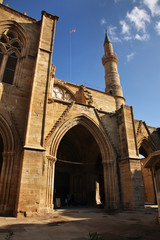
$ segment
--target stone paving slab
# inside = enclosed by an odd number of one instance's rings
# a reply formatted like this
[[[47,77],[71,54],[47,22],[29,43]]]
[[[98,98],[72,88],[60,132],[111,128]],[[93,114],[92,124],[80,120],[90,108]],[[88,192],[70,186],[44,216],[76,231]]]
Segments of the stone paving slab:
[[[10,218],[0,217],[0,240],[5,240],[6,236],[10,231],[14,233],[13,237],[8,240],[27,240],[31,239],[38,240],[85,240],[89,239],[89,232],[97,232],[103,236],[104,240],[132,240],[136,239],[145,240],[160,239],[160,225],[155,223],[155,217],[158,213],[157,214],[157,209],[147,209],[144,211],[129,212],[108,213],[101,209],[67,209],[63,210],[58,210],[52,215],[41,216],[26,218]]]

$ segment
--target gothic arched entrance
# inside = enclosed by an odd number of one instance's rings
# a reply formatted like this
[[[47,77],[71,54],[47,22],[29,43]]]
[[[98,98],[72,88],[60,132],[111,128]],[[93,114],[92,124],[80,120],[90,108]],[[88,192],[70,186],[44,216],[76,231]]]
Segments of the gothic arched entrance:
[[[105,209],[116,209],[119,204],[119,195],[116,164],[116,155],[112,148],[110,141],[102,128],[86,116],[82,115],[68,120],[56,129],[50,139],[50,144],[48,141],[49,151],[47,157],[48,161],[46,199],[46,205],[51,209],[53,201],[58,193],[62,200],[63,203],[67,192],[73,191],[76,201],[80,203],[85,203],[93,206],[98,200],[98,191],[102,202],[105,196]],[[79,163],[79,167],[76,166],[75,162]],[[54,179],[55,183],[56,191],[54,189]],[[76,183],[79,186],[77,191]],[[87,184],[89,180],[91,184]],[[58,186],[63,182],[62,186]],[[51,185],[51,179],[53,180]],[[82,170],[84,174],[81,173]]]
[[[93,206],[97,204],[104,203],[104,187],[102,159],[99,147],[97,143],[91,133],[82,125],[78,124],[72,128],[65,134],[60,143],[58,148],[57,155],[57,160],[55,170],[55,175],[54,198],[62,199],[61,200],[62,207],[66,204],[65,200],[70,197],[69,204],[74,205],[84,205]]]

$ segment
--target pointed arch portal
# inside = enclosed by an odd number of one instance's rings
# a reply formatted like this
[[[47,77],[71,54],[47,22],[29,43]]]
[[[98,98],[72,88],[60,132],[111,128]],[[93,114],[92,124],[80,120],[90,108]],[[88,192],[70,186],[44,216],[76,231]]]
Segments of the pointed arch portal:
[[[57,160],[53,167],[50,162],[48,166],[52,166],[54,172],[53,177],[52,194],[50,194],[51,190],[48,189],[48,196],[53,196],[55,202],[57,198],[61,200],[61,204],[64,205],[68,194],[73,197],[71,200],[72,204],[79,204],[91,206],[102,203],[105,203],[105,208],[109,209],[113,209],[117,208],[119,199],[117,181],[115,154],[112,150],[110,142],[98,126],[90,119],[85,116],[78,116],[65,122],[54,132],[50,146],[50,156]],[[47,159],[50,161],[50,158]]]
[[[104,203],[104,181],[103,174],[102,159],[101,155],[100,150],[94,138],[90,132],[86,128],[80,124],[78,124],[72,128],[65,134],[60,143],[58,148],[57,155],[55,178],[54,195],[55,199],[60,197],[61,201],[61,205],[65,205],[65,200],[67,197],[71,197],[70,202],[73,206],[78,204],[83,205],[88,205],[93,206],[97,204]]]

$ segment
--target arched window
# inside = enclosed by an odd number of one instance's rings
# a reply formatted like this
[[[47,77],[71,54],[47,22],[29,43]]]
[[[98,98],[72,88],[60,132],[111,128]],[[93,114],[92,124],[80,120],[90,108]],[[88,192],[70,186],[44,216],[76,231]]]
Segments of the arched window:
[[[0,82],[8,83],[9,84],[13,84],[14,78],[16,71],[17,64],[20,58],[22,50],[23,45],[21,39],[21,38],[18,34],[18,33],[13,30],[5,30],[4,32],[0,34]]]

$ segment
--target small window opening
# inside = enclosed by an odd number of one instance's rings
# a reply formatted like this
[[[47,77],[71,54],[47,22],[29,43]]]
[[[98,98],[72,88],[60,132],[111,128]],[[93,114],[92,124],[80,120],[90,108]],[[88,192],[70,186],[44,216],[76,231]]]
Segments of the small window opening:
[[[21,52],[21,48],[19,44],[17,43],[19,42],[13,42],[11,45],[16,48]]]
[[[111,96],[113,92],[113,91],[111,89],[109,92]]]
[[[9,31],[7,34],[7,36],[11,39],[16,37],[14,35],[13,32]]]

